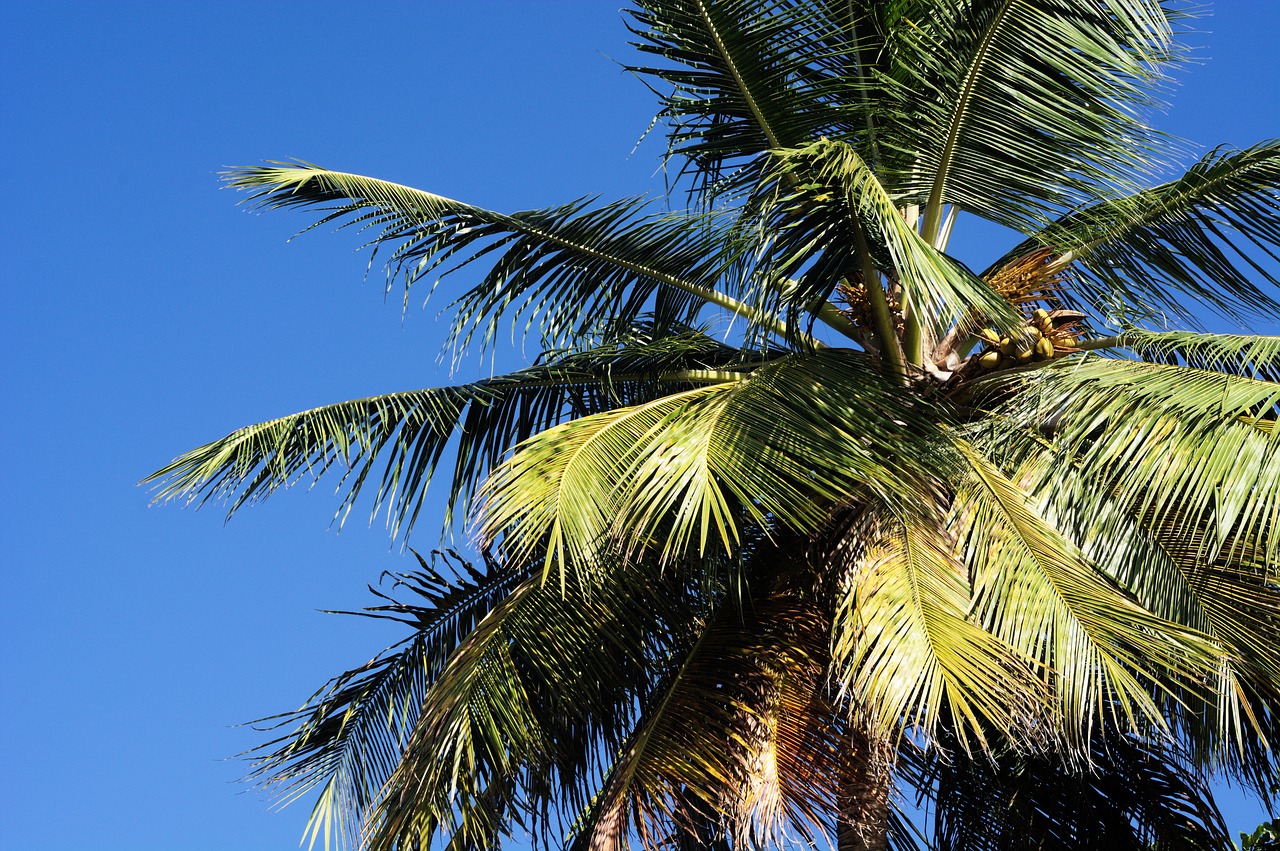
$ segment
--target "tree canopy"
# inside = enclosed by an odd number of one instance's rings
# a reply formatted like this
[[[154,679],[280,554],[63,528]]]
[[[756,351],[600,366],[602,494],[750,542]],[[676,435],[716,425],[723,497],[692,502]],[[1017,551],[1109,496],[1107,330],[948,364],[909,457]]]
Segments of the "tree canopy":
[[[654,89],[673,191],[664,199],[581,200],[506,214],[382,180],[291,161],[232,169],[225,179],[261,209],[296,208],[362,234],[395,283],[452,293],[450,346],[485,347],[511,322],[542,352],[530,366],[496,378],[328,405],[244,428],[183,455],[153,475],[161,498],[228,501],[233,512],[303,478],[338,476],[345,513],[362,493],[405,537],[420,519],[428,481],[444,478],[447,524],[472,518],[481,555],[421,557],[367,613],[404,622],[410,637],[277,719],[279,735],[256,752],[255,777],[290,798],[317,793],[310,831],[373,849],[490,848],[525,832],[549,847],[749,848],[811,840],[849,849],[1230,848],[1208,781],[1225,774],[1264,794],[1273,782],[1280,673],[1280,337],[1254,335],[1280,312],[1280,140],[1212,152],[1170,177],[1180,146],[1148,123],[1179,47],[1180,4],[1155,0],[640,0],[627,13],[638,75]],[[953,256],[967,216],[1012,229],[1021,241],[979,273]],[[922,801],[933,818],[922,835],[903,811]]]

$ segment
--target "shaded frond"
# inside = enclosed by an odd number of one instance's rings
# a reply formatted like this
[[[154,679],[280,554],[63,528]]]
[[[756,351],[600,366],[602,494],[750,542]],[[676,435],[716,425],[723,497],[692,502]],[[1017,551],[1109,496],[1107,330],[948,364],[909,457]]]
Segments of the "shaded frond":
[[[392,593],[407,592],[419,600],[407,603],[370,588],[387,603],[366,609],[364,615],[411,624],[414,634],[364,665],[332,679],[297,711],[262,720],[275,730],[287,728],[287,732],[245,754],[255,763],[250,777],[287,803],[320,788],[307,830],[311,837],[350,843],[359,837],[362,818],[396,769],[426,693],[460,643],[491,609],[529,578],[528,572],[504,570],[491,561],[481,573],[460,558],[439,554],[428,561],[418,556],[420,571],[396,576]],[[435,569],[440,558],[452,577]]]
[[[1188,298],[1230,318],[1247,319],[1250,314],[1272,320],[1280,309],[1280,283],[1273,264],[1259,263],[1258,257],[1280,258],[1280,140],[1271,140],[1241,151],[1221,148],[1209,153],[1179,179],[1122,197],[1097,202],[1069,214],[1030,238],[1021,248],[1047,246],[1072,263],[1077,274],[1073,289],[1091,303],[1117,294],[1128,302],[1163,310],[1185,322],[1198,322]]]
[[[765,164],[761,154],[767,151],[798,146],[823,136],[845,137],[849,127],[864,125],[867,109],[858,93],[862,85],[856,70],[856,36],[838,10],[829,10],[825,4],[790,0],[642,0],[632,13],[639,51],[667,62],[630,69],[662,82],[660,120],[668,124],[669,156],[688,161],[681,171],[693,174],[696,188],[712,196],[727,191],[750,189]]]
[[[1227,851],[1235,847],[1220,812],[1214,803],[1208,779],[1184,754],[1160,743],[1110,731],[1103,746],[1100,739],[1090,757],[1088,770],[1065,764],[1051,756],[1005,753],[993,760],[960,756],[947,760],[933,759],[931,777],[937,784],[931,795],[935,808],[934,834],[936,851],[1074,851],[1085,848],[1124,851]]]
[[[596,850],[629,848],[630,837],[638,837],[645,847],[655,847],[673,827],[708,842],[722,837],[757,847],[777,841],[787,827],[805,836],[824,831],[832,824],[840,752],[839,719],[822,697],[830,624],[819,608],[792,589],[754,590],[741,606],[727,603],[700,627],[696,640],[678,657],[645,704],[635,731],[624,744],[589,812],[575,828],[574,848]],[[779,557],[771,549],[762,556],[768,561]]]
[[[526,330],[536,325],[545,346],[555,347],[603,329],[606,334],[632,325],[641,314],[654,310],[663,322],[692,322],[699,308],[711,303],[745,319],[751,328],[788,337],[789,331],[774,318],[754,311],[731,296],[736,284],[730,273],[744,248],[735,244],[716,214],[646,213],[644,200],[623,200],[589,210],[587,201],[507,215],[393,183],[300,163],[238,168],[225,174],[229,185],[249,192],[249,201],[262,208],[305,207],[326,213],[316,226],[330,222],[372,233],[369,245],[391,247],[387,262],[390,277],[403,274],[406,287],[431,275],[444,276],[482,257],[488,266],[482,280],[455,299],[451,340],[455,347],[465,347],[478,329],[486,343],[494,337],[500,319],[524,320]]]

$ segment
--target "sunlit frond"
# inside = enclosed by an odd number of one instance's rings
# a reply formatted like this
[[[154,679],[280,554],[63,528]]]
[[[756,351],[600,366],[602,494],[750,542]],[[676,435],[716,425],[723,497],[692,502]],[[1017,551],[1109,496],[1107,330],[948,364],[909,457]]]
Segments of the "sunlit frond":
[[[952,725],[961,748],[989,750],[988,733],[995,731],[998,741],[1026,742],[1035,738],[1034,727],[1042,723],[1048,695],[1027,656],[974,621],[969,612],[973,593],[953,534],[938,513],[906,517],[881,509],[862,513],[852,526],[841,531],[842,543],[834,558],[843,578],[834,627],[833,672],[840,686],[883,733],[896,739],[907,733],[935,733],[942,718]]]
[[[776,163],[770,177],[776,197],[763,206],[774,241],[768,247],[779,274],[799,277],[799,291],[792,299],[801,304],[827,298],[843,276],[863,277],[859,231],[874,255],[871,264],[886,276],[888,285],[902,288],[905,300],[940,333],[953,323],[979,321],[999,327],[1010,327],[1020,320],[1009,304],[980,279],[922,239],[913,224],[908,223],[882,182],[850,144],[824,140],[796,149],[773,152]]]
[[[446,495],[445,528],[456,505],[465,508],[476,485],[517,443],[567,418],[633,404],[691,385],[691,373],[759,363],[760,357],[728,346],[693,330],[656,338],[652,328],[640,327],[628,337],[614,343],[554,357],[545,364],[464,385],[395,393],[325,406],[243,428],[181,456],[145,480],[158,483],[157,499],[228,500],[231,513],[297,482],[309,482],[336,468],[343,500],[338,514],[344,518],[372,475],[377,484],[370,511],[386,510],[392,533],[408,532],[418,517],[429,484],[443,458],[451,452],[455,460]]]
[[[732,380],[671,395],[646,404],[580,419],[547,431],[524,443],[484,486],[481,522],[487,540],[500,538],[516,560],[547,540],[547,564],[584,568],[611,545],[630,553],[653,548],[670,558],[692,548],[705,553],[711,543],[731,552],[740,539],[739,522],[771,518],[792,529],[815,530],[832,507],[869,491],[907,503],[939,477],[948,460],[937,420],[945,409],[921,410],[863,354],[827,349],[807,355],[792,355]]]
[[[1071,492],[1079,511],[1091,511],[1108,499],[1159,524],[1173,516],[1208,522],[1205,557],[1212,559],[1232,536],[1255,536],[1269,564],[1280,557],[1280,437],[1271,426],[1280,407],[1280,383],[1199,368],[1087,356],[1067,359],[1029,373],[991,379],[990,384],[1006,387],[1007,399],[1000,409],[1012,426],[1003,433],[1016,439],[1019,428],[1049,431],[1061,463],[1077,463],[1086,486]],[[1267,344],[1261,340],[1256,354],[1266,358]]]
[[[895,187],[915,197],[924,209],[923,234],[930,242],[940,234],[944,205],[950,205],[1011,227],[1036,230],[1046,218],[1117,186],[1130,185],[1160,161],[1161,140],[1139,117],[1150,101],[1152,87],[1175,51],[1168,11],[1156,0],[1122,0],[1104,5],[1086,0],[930,0],[906,5],[889,41],[884,62],[896,85],[884,87],[881,122],[886,142],[916,155],[910,172],[899,175]]]
[[[1186,689],[1215,672],[1220,652],[1205,634],[1157,616],[1136,604],[1091,563],[1081,550],[1036,511],[1030,494],[1000,470],[973,445],[960,440],[957,445],[969,466],[969,475],[959,483],[955,523],[963,555],[974,577],[975,610],[984,626],[1043,667],[1054,696],[1066,746],[1081,757],[1087,753],[1093,733],[1105,724],[1140,733],[1163,729],[1166,722],[1152,694]]]

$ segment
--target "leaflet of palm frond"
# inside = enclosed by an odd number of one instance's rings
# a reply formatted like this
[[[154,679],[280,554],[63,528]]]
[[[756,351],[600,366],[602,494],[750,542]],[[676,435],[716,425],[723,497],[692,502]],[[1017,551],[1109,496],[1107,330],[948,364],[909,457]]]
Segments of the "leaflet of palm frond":
[[[959,756],[948,760],[934,755],[928,770],[934,813],[935,848],[939,851],[1072,851],[1083,848],[1141,851],[1157,848],[1173,851],[1230,851],[1235,845],[1212,796],[1208,779],[1187,755],[1158,738],[1144,739],[1111,730],[1093,749],[1087,770],[1051,758],[1009,751],[992,760]]]
[[[1161,165],[1171,146],[1141,119],[1149,111],[1153,87],[1163,80],[1163,68],[1174,56],[1169,13],[1158,0],[1129,0],[1101,5],[1088,0],[964,0],[925,0],[904,5],[882,63],[894,84],[880,87],[878,122],[883,146],[916,153],[910,167],[888,179],[897,193],[923,206],[924,236],[932,242],[940,227],[943,206],[948,204],[1027,233],[1039,230],[1046,220],[1118,186],[1131,186]]]
[[[654,550],[665,559],[714,547],[731,553],[741,538],[742,522],[775,523],[794,530],[818,529],[831,508],[865,492],[878,493],[910,509],[921,492],[931,492],[944,474],[950,450],[937,425],[945,410],[921,408],[865,354],[833,349],[784,357],[736,379],[670,395],[647,404],[582,418],[545,431],[520,446],[486,483],[481,492],[480,531],[486,540],[498,541],[516,562],[542,541],[548,541],[547,568],[589,570],[601,552]]]
[[[1054,719],[1059,725],[1064,752],[1086,759],[1093,738],[1104,724],[1139,733],[1165,729],[1159,697],[1195,690],[1217,673],[1221,653],[1211,638],[1199,631],[1161,617],[1137,604],[1115,585],[1064,531],[1054,526],[1036,509],[1034,499],[1023,482],[1009,478],[986,454],[987,448],[957,437],[957,448],[969,464],[969,474],[956,483],[956,502],[952,522],[974,585],[974,613],[984,627],[1035,661],[1052,692]]]
[[[954,533],[946,527],[942,510],[918,511],[908,518],[884,505],[872,506],[843,530],[828,557],[840,579],[833,637],[833,676],[845,699],[857,708],[863,723],[878,736],[894,742],[909,734],[931,734],[943,718],[951,718],[961,748],[978,751],[992,747],[986,736],[993,729],[1002,740],[1033,739],[1036,726],[1044,726],[1049,694],[1034,674],[1028,655],[980,626],[970,615],[973,594]]]
[[[862,92],[869,84],[868,69],[861,67],[858,49],[873,57],[878,39],[867,21],[873,12],[851,11],[824,3],[781,0],[644,0],[631,12],[637,48],[663,63],[629,69],[671,87],[658,93],[662,107],[657,117],[668,129],[668,159],[681,161],[680,174],[692,178],[691,190],[709,204],[715,197],[749,191],[765,163],[760,155],[769,150],[790,147],[825,136],[845,138],[866,128],[870,112]]]
[[[316,478],[334,468],[341,470],[339,518],[344,519],[371,478],[377,482],[370,511],[375,515],[385,507],[392,533],[411,531],[439,462],[450,452],[454,461],[447,491],[444,527],[448,529],[455,508],[465,512],[475,487],[514,444],[568,418],[643,403],[671,390],[693,386],[685,376],[692,371],[750,368],[764,360],[762,355],[734,348],[688,327],[663,330],[643,322],[602,345],[552,355],[543,363],[510,374],[456,386],[394,393],[324,406],[250,426],[188,452],[144,480],[160,484],[155,499],[228,500],[230,514],[297,482]]]
[[[1239,322],[1252,316],[1272,320],[1280,308],[1280,283],[1274,263],[1280,256],[1280,140],[1270,140],[1243,150],[1220,148],[1208,153],[1184,175],[1170,182],[1117,197],[1111,193],[1051,223],[1014,250],[1015,254],[1043,245],[1072,260],[1078,273],[1071,281],[1072,291],[1093,304],[1118,295],[1128,303],[1162,311],[1196,328],[1203,324],[1193,307],[1195,302]]]
[[[371,233],[367,246],[387,251],[388,286],[402,276],[406,287],[435,276],[432,290],[452,273],[483,257],[487,269],[479,282],[460,293],[451,306],[452,326],[449,343],[456,350],[467,346],[478,331],[484,343],[492,342],[502,320],[523,320],[525,333],[537,327],[544,347],[555,348],[601,329],[627,328],[657,304],[671,307],[665,320],[692,324],[702,306],[713,304],[743,318],[750,332],[772,333],[788,339],[790,333],[775,317],[754,312],[732,295],[741,282],[726,276],[741,258],[753,254],[752,232],[731,229],[735,216],[724,210],[696,213],[654,211],[644,199],[627,199],[592,208],[592,198],[538,210],[504,214],[398,184],[303,163],[280,163],[234,169],[224,175],[229,185],[248,191],[248,201],[259,208],[314,208],[326,214],[313,227],[329,223]]]

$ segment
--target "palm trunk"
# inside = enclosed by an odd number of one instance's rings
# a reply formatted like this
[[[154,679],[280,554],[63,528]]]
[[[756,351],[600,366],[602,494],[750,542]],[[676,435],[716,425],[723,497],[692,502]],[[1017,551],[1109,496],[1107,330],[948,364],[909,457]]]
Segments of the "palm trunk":
[[[891,782],[892,749],[885,740],[857,728],[848,735],[838,802],[837,851],[884,851],[887,847]]]

